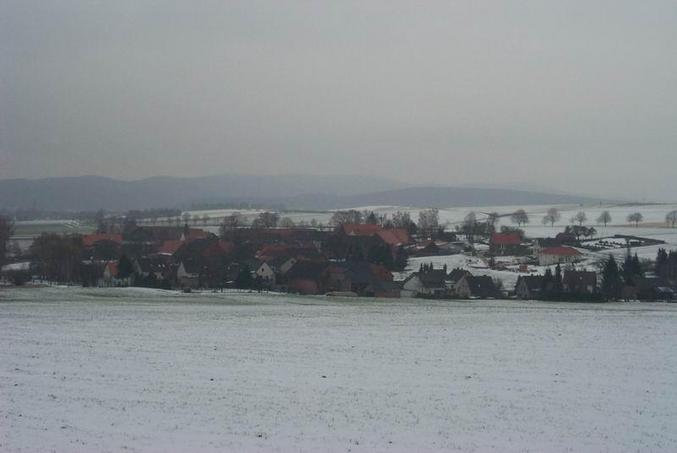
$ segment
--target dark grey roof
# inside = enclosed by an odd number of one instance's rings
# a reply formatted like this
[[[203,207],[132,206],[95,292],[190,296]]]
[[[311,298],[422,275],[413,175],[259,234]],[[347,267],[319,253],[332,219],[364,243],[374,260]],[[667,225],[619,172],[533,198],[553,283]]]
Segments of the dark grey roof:
[[[530,291],[536,291],[542,289],[543,280],[543,276],[539,275],[534,276],[519,276],[517,284],[518,286],[522,281]]]
[[[473,295],[485,297],[494,295],[496,292],[496,288],[493,281],[490,276],[467,276],[466,279],[471,292]]]

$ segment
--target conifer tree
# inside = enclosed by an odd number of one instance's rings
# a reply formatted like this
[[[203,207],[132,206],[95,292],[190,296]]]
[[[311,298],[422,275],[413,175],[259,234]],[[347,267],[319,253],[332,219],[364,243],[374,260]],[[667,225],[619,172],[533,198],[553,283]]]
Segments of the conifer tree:
[[[601,291],[607,300],[615,300],[620,297],[623,282],[621,276],[618,266],[612,255],[609,255],[609,259],[605,262],[602,274],[602,282]]]

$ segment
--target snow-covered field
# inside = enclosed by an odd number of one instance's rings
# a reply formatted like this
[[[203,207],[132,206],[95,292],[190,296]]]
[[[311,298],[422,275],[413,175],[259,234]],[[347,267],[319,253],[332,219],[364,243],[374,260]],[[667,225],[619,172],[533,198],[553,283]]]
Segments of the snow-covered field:
[[[615,234],[619,228],[626,233],[639,230],[633,228],[629,229],[627,217],[631,213],[640,212],[644,218],[643,223],[650,225],[653,230],[655,225],[663,226],[665,222],[665,216],[669,212],[677,209],[677,204],[653,204],[635,205],[596,204],[592,205],[556,205],[562,217],[554,224],[555,229],[560,230],[565,226],[572,223],[571,218],[579,211],[585,212],[587,217],[586,225],[596,226],[600,233]],[[439,219],[441,224],[448,224],[451,229],[456,225],[462,223],[466,215],[472,211],[476,213],[478,220],[486,219],[486,213],[496,212],[500,215],[508,215],[519,209],[524,209],[530,217],[530,223],[526,226],[527,232],[531,231],[540,235],[549,234],[554,229],[548,226],[543,226],[541,220],[551,205],[517,205],[507,206],[454,207],[439,209]],[[221,219],[236,212],[243,216],[249,222],[259,214],[262,210],[249,210],[223,209],[206,211],[188,211],[189,215],[201,217],[206,214],[212,219]],[[281,213],[281,217],[288,217],[297,222],[309,222],[313,219],[320,223],[328,224],[331,218],[332,212],[302,212]],[[397,211],[405,211],[410,213],[415,222],[422,208],[395,206],[363,206],[353,208],[359,211],[367,210],[390,216]],[[596,220],[603,211],[609,211],[612,219],[609,226],[605,228],[597,224]],[[499,219],[499,225],[512,225],[508,216]],[[639,226],[640,231],[645,228],[641,222]]]
[[[227,293],[190,295],[137,289],[110,290],[49,288],[0,291],[0,451],[501,451],[677,451],[677,305],[628,303],[587,305],[504,301],[465,302],[395,301]]]

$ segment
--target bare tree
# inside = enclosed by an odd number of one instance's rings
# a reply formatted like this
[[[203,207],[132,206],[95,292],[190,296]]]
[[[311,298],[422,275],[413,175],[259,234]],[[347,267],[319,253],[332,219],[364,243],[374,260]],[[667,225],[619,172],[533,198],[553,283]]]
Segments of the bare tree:
[[[439,229],[439,210],[435,208],[429,208],[431,209],[426,209],[419,212],[418,227],[419,231],[426,236],[430,236]]]
[[[475,242],[475,235],[477,231],[478,227],[478,223],[477,221],[475,212],[471,211],[465,216],[461,230],[465,235],[467,240],[472,244]]]
[[[202,222],[205,227],[208,223],[210,219],[210,216],[206,214],[205,213],[202,217]]]
[[[609,222],[610,223],[612,219],[611,216],[610,212],[608,210],[604,210],[597,219],[598,224],[604,224],[605,228]]]
[[[279,222],[279,226],[285,228],[295,228],[296,225],[293,220],[289,217],[282,217]]]
[[[580,225],[578,226],[582,226],[585,221],[587,220],[587,216],[584,211],[580,211],[574,216],[574,220]]]
[[[635,226],[638,227],[638,224],[643,221],[643,215],[638,212],[634,212],[636,213],[629,214],[627,217],[627,221],[630,222],[635,223]]]
[[[345,211],[336,211],[332,216],[330,222],[333,226],[340,226],[346,224],[361,224],[363,221],[363,217],[362,213],[356,210],[349,210]]]
[[[0,216],[0,265],[3,264],[6,257],[7,251],[7,245],[14,231],[14,225],[12,221],[8,218]]]
[[[411,217],[409,212],[397,211],[392,216],[392,222],[395,228],[408,228],[412,221]]]
[[[257,228],[273,228],[277,226],[280,218],[279,214],[275,212],[263,212],[252,222],[252,227]]]
[[[377,224],[381,224],[381,218],[374,211],[366,210],[362,212],[362,217],[365,223],[370,224],[376,225]]]
[[[496,212],[491,212],[487,214],[487,219],[486,221],[487,225],[491,231],[495,230],[495,227],[497,223],[499,218],[499,214]]]
[[[409,212],[403,211],[396,211],[392,216],[392,220],[393,228],[405,229],[411,234],[415,234],[417,229],[416,223],[412,220]]]
[[[511,221],[514,223],[518,224],[519,228],[521,226],[529,223],[529,217],[525,210],[523,209],[518,209],[518,210],[514,212],[511,216]]]
[[[666,223],[670,226],[674,228],[677,224],[677,210],[673,210],[666,215]]]
[[[221,237],[226,237],[227,234],[235,230],[242,224],[242,218],[239,212],[235,212],[225,217],[220,227],[220,233]]]
[[[186,212],[182,214],[182,217],[184,224],[188,224],[191,218],[191,214],[187,212]]]
[[[553,227],[555,222],[559,221],[561,217],[561,215],[558,209],[554,207],[550,207],[552,208],[549,208],[546,214],[543,218],[543,224],[548,225],[546,224],[550,224],[552,228]]]

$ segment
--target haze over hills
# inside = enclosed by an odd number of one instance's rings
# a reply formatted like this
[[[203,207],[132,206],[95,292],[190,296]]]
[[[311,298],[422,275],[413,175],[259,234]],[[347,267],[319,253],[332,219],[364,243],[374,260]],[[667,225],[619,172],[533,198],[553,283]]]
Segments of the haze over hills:
[[[104,209],[122,211],[132,209],[168,207],[187,208],[197,204],[245,202],[298,209],[326,209],[373,205],[396,205],[430,207],[554,204],[569,203],[593,203],[601,200],[592,197],[512,189],[467,187],[410,187],[400,182],[383,178],[360,176],[331,176],[285,175],[279,176],[224,175],[188,178],[168,177],[154,177],[133,181],[125,181],[96,176],[38,179],[34,180],[24,179],[0,180],[0,209],[32,209],[70,211]]]

